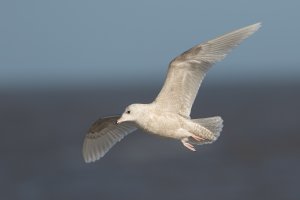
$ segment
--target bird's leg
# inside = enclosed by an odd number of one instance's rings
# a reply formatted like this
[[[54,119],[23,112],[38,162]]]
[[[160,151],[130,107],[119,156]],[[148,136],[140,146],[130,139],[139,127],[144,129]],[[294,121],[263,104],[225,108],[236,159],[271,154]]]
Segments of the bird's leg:
[[[181,141],[185,147],[192,151],[196,151],[196,150],[193,145],[187,142],[183,139]]]

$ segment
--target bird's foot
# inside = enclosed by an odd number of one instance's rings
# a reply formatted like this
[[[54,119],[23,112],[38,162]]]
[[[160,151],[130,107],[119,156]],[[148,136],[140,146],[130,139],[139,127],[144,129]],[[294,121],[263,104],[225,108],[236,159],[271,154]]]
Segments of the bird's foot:
[[[195,147],[191,144],[185,141],[181,140],[181,141],[185,147],[192,151],[196,151]]]
[[[195,140],[199,142],[202,142],[206,140],[205,138],[198,136],[194,135],[190,136]]]

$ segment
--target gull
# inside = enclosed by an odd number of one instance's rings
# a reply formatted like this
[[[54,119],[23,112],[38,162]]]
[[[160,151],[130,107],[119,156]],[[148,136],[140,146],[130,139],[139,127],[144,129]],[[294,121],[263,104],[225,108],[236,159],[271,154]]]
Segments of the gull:
[[[223,119],[219,116],[205,118],[191,119],[190,115],[192,107],[202,81],[206,74],[213,64],[221,60],[235,47],[261,27],[261,23],[258,23],[230,32],[214,39],[195,46],[178,56],[170,62],[165,82],[160,92],[154,101],[148,104],[132,104],[127,107],[121,116],[113,116],[101,118],[94,122],[85,137],[83,145],[83,156],[86,163],[93,162],[104,156],[110,148],[127,135],[139,128],[146,132],[153,134],[178,140],[188,149],[196,152],[195,145],[209,144],[217,140],[223,127]]]

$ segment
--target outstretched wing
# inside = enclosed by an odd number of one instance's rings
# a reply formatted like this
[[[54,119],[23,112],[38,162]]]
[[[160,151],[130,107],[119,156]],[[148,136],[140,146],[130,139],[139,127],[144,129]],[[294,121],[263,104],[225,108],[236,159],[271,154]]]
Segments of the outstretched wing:
[[[121,140],[124,137],[137,129],[132,123],[128,122],[124,122],[120,124],[116,124],[117,119],[121,116],[114,116],[112,117],[100,118],[92,125],[85,137],[83,145],[83,155],[85,162],[90,163],[88,162],[93,162],[99,159],[105,155],[111,147]]]
[[[196,97],[199,88],[206,73],[213,64],[221,60],[236,46],[249,36],[259,29],[261,25],[258,23],[237,30],[229,33],[217,38],[196,46],[190,49],[174,59],[170,64],[165,82],[162,89],[154,102],[162,109],[168,111],[177,113],[184,116],[189,117],[193,103]]]

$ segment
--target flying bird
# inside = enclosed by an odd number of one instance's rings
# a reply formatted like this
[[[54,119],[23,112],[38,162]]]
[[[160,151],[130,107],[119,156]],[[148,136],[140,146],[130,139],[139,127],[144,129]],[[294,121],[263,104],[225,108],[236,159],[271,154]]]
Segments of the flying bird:
[[[221,60],[235,47],[245,39],[259,29],[261,25],[260,22],[252,25],[236,30],[211,40],[195,46],[178,56],[170,62],[165,82],[160,92],[154,101],[148,104],[132,104],[127,107],[121,116],[115,116],[100,118],[92,125],[85,137],[83,145],[83,156],[86,163],[93,162],[104,156],[110,148],[127,135],[139,128],[149,133],[178,140],[188,149],[196,152],[195,145],[209,144],[217,140],[223,127],[223,122],[222,118],[218,116],[206,118],[191,119],[190,115],[191,109],[201,83],[204,78],[207,71],[211,68],[213,64]]]

